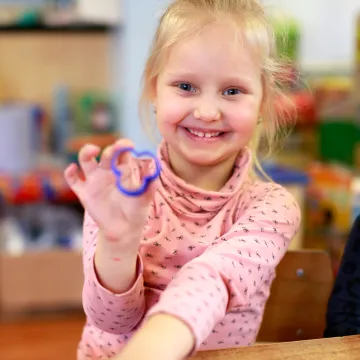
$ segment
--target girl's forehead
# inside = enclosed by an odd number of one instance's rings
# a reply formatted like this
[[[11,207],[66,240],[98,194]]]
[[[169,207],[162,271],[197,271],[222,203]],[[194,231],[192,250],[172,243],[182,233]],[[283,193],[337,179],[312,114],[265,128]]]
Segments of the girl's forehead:
[[[185,47],[204,45],[207,46],[211,43],[215,46],[222,48],[226,47],[228,45],[235,44],[239,43],[239,39],[241,32],[239,29],[236,29],[232,26],[228,26],[224,24],[210,24],[190,34],[177,42],[178,47],[184,46]]]
[[[251,72],[256,72],[261,71],[259,58],[255,54],[251,47],[239,37],[237,37],[235,31],[229,27],[221,26],[223,27],[210,27],[195,35],[188,36],[175,44],[170,48],[165,65],[165,69],[170,72],[179,71],[187,71],[191,69],[196,72],[216,71],[219,72],[227,70],[237,72],[246,69]]]

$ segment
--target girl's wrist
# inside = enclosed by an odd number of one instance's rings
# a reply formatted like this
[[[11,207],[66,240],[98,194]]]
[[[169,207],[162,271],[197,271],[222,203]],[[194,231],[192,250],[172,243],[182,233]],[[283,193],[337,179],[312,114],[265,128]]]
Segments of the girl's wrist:
[[[141,232],[135,232],[135,231],[127,233],[119,234],[115,234],[100,230],[98,236],[98,241],[100,242],[104,252],[108,252],[110,254],[115,254],[119,255],[121,254],[127,256],[136,255],[139,247],[141,236]]]
[[[109,243],[103,238],[101,238],[102,234],[98,233],[98,241],[94,258],[95,271],[99,282],[103,287],[116,294],[121,294],[126,292],[132,288],[137,278],[137,267],[138,245],[136,247],[126,248],[116,243]]]

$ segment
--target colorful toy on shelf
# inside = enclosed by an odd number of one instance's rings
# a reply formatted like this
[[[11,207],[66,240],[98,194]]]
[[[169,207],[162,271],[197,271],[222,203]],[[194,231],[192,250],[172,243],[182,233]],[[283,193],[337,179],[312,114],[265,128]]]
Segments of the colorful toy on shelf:
[[[311,87],[313,91],[319,116],[323,119],[353,120],[354,116],[354,103],[352,95],[353,93],[353,81],[350,77],[344,76],[324,76],[316,77],[313,74],[313,79],[309,81]]]
[[[111,165],[114,174],[116,178],[116,184],[119,191],[128,196],[139,196],[143,194],[147,189],[151,182],[155,180],[160,174],[161,168],[160,163],[156,156],[152,154],[152,153],[148,151],[138,152],[132,148],[124,148],[117,151],[113,157]],[[143,157],[147,157],[153,160],[155,165],[155,171],[150,175],[144,177],[142,184],[138,188],[131,190],[122,185],[122,179],[123,173],[119,169],[117,165],[118,158],[125,152],[130,152],[138,158]]]
[[[317,110],[319,115],[318,138],[318,149],[319,157],[322,161],[329,162],[337,162],[349,166],[353,166],[356,162],[356,148],[360,141],[360,127],[356,121],[356,108],[353,93],[353,82],[349,77],[339,76],[325,77],[312,82],[312,86],[315,95]]]
[[[338,232],[346,235],[348,232],[354,219],[358,213],[358,206],[355,201],[358,197],[360,188],[358,187],[359,179],[352,170],[341,165],[337,164],[333,164],[313,163],[309,168],[308,172],[310,181],[307,192],[308,200],[308,228],[310,232],[315,233],[320,230],[329,212],[331,212],[332,224],[334,228]]]
[[[318,248],[329,252],[333,265],[334,273],[336,273],[338,268],[350,229],[355,219],[360,213],[360,178],[350,169],[338,164],[333,164],[313,163],[309,170],[309,176],[310,180],[307,193],[307,212],[306,210],[307,237],[311,243],[311,247]]]
[[[76,100],[75,109],[75,124],[74,129],[75,135],[94,134],[108,134],[116,131],[116,114],[115,107],[108,93],[89,92],[82,95]]]
[[[6,202],[16,204],[34,203],[43,201],[66,202],[72,202],[77,200],[76,195],[71,190],[66,183],[61,170],[44,169],[40,169],[23,175],[14,176],[10,175],[0,174],[0,193]]]
[[[116,131],[117,125],[117,121],[115,108],[108,93],[88,92],[76,98],[74,110],[74,121],[72,134],[67,140],[65,147],[68,160],[72,162],[77,162],[77,153],[84,144],[89,143],[97,145],[102,149],[116,141],[119,137]]]
[[[333,164],[313,163],[309,170],[309,174],[310,180],[307,192],[307,218],[306,218],[308,238],[311,238],[312,246],[329,251],[335,268],[338,266],[349,231],[356,216],[360,214],[360,178],[355,175],[350,169],[338,164]]]

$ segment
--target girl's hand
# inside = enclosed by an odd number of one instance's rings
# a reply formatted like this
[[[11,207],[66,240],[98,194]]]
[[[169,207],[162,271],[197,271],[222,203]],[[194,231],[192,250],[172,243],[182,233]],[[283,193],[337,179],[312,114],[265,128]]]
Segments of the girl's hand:
[[[156,181],[151,183],[146,192],[140,196],[134,197],[123,195],[116,186],[116,177],[111,168],[112,158],[119,149],[127,147],[133,148],[133,144],[128,140],[121,140],[103,150],[99,163],[96,159],[100,152],[100,147],[89,144],[84,146],[79,153],[79,164],[84,176],[84,180],[80,177],[78,165],[72,163],[65,171],[65,177],[69,185],[76,195],[85,209],[97,224],[101,232],[105,238],[122,245],[127,246],[126,239],[133,239],[138,237],[140,242],[141,233],[145,224],[149,205],[156,188]],[[140,163],[146,164],[146,162],[139,159],[133,159],[130,153],[124,153],[118,160],[118,165],[123,174],[122,179],[122,186],[132,188],[137,187],[141,184],[143,175],[140,167]]]

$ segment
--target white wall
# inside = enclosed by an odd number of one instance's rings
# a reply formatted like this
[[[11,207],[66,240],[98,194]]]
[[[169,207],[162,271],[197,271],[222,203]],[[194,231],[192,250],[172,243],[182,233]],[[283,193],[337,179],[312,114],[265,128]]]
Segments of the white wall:
[[[122,112],[120,128],[121,133],[135,142],[135,145],[141,149],[155,149],[156,146],[149,140],[141,126],[138,115],[138,101],[140,94],[140,82],[150,43],[156,28],[159,13],[169,0],[124,0],[122,5],[124,13],[123,17],[125,22],[124,30],[120,30],[119,38],[117,43],[116,62],[122,63],[123,66],[117,67],[117,71],[115,79],[117,83],[115,85],[118,93],[120,94],[122,106]]]
[[[278,8],[293,16],[300,21],[302,28],[301,53],[300,62],[305,68],[322,65],[325,63],[338,65],[346,67],[353,65],[355,42],[355,21],[358,13],[360,15],[360,0],[264,0],[264,3],[271,8]]]

